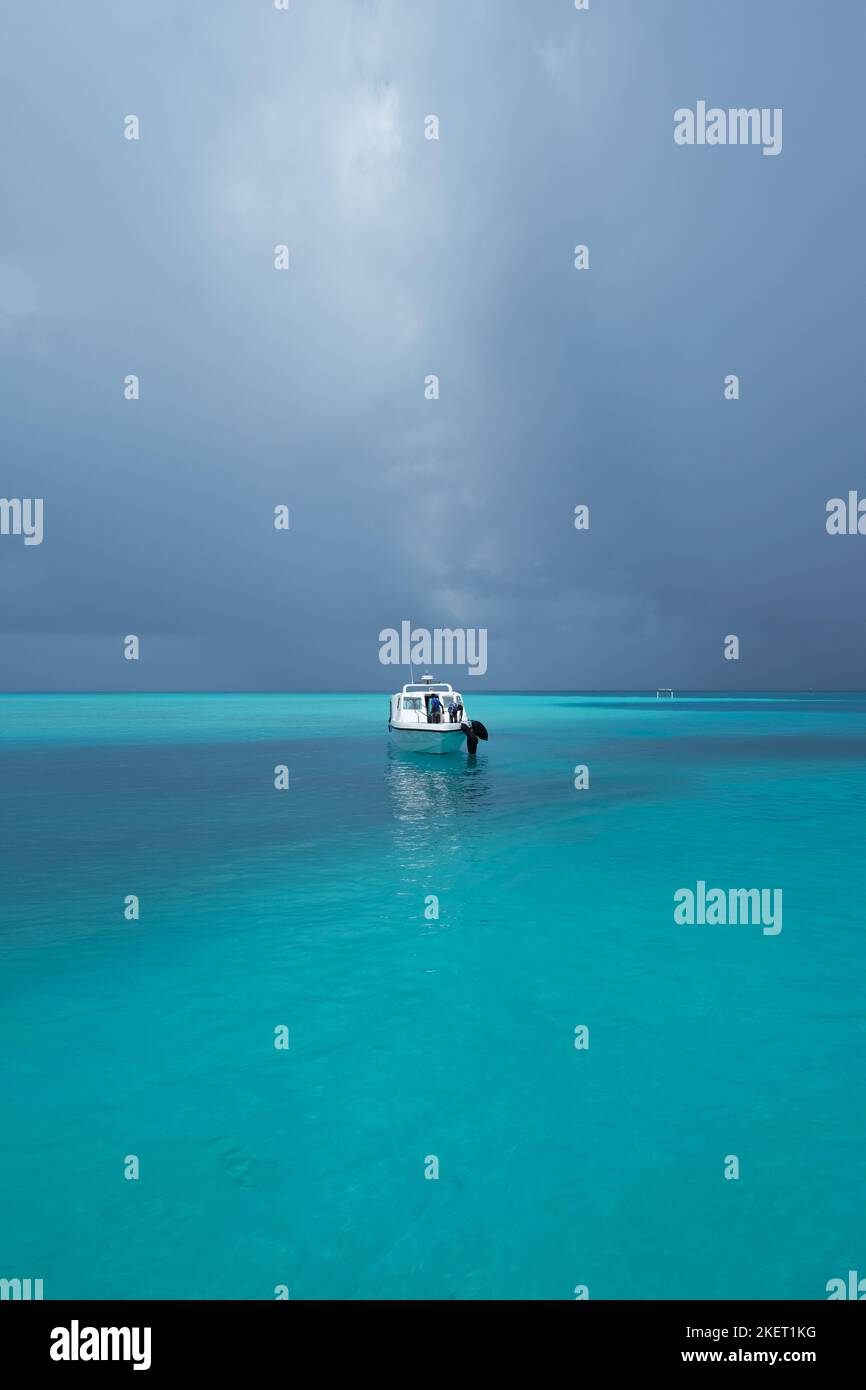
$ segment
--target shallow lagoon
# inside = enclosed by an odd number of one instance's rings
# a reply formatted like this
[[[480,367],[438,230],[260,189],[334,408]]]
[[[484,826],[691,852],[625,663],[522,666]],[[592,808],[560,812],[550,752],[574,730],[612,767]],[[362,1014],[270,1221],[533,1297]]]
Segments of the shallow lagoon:
[[[297,1298],[569,1298],[584,1283],[593,1298],[826,1298],[826,1281],[862,1264],[864,977],[862,870],[866,698],[847,695],[676,698],[474,695],[470,706],[492,733],[474,761],[394,754],[386,734],[387,696],[3,696],[0,748],[4,878],[0,924],[0,1065],[5,1122],[0,1143],[2,1276],[44,1278],[46,1297],[272,1298],[281,1283]],[[784,889],[784,931],[674,923],[674,891],[697,882]],[[290,766],[290,791],[274,792],[273,767]],[[140,896],[140,921],[123,920],[127,894]],[[140,1180],[123,1180],[127,1155],[139,1156]],[[589,766],[589,790],[574,790],[575,765]],[[727,1156],[739,1156],[740,1180],[723,1179]],[[277,1026],[290,1028],[289,1051],[273,1048]],[[427,1156],[439,1157],[439,1181],[424,1180]],[[589,1049],[574,1049],[576,1026],[589,1028]],[[424,916],[431,894],[439,900],[439,919]]]

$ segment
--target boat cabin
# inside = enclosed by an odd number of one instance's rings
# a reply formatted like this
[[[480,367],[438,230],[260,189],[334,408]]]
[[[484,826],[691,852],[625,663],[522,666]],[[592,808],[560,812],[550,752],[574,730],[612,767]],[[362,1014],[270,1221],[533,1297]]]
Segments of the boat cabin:
[[[390,708],[390,724],[409,728],[414,725],[460,724],[464,716],[462,696],[447,682],[437,682],[427,675],[420,683],[408,683],[403,686],[402,691],[392,696]],[[458,711],[451,715],[448,708],[453,705]]]

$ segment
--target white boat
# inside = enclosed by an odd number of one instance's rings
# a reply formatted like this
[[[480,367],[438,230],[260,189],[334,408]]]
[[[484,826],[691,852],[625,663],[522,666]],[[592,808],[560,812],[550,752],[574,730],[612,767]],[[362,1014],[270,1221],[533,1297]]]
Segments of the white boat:
[[[420,683],[409,683],[391,697],[388,726],[396,747],[404,751],[443,754],[462,751],[465,747],[470,754],[475,753],[479,739],[485,740],[489,737],[486,728],[480,721],[468,719],[461,696],[449,683],[434,681],[432,676],[424,675]],[[456,707],[455,713],[449,713],[449,707]],[[436,710],[437,696],[441,714]]]

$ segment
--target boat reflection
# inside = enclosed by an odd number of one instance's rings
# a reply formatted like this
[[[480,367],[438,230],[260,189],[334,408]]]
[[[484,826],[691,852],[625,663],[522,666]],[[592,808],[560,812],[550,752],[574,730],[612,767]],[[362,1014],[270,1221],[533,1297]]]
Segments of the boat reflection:
[[[485,822],[475,818],[490,802],[492,791],[486,756],[456,756],[448,759],[402,752],[388,745],[385,775],[393,810],[392,828],[395,846],[404,862],[414,869],[433,867],[445,858],[466,852],[468,842],[482,832]]]

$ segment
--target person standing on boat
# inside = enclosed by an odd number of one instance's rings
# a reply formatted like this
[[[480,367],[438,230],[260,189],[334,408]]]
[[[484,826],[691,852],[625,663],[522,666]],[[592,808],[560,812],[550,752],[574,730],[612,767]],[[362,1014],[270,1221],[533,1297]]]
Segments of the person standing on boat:
[[[429,707],[430,723],[439,723],[441,719],[442,707],[438,694],[433,692],[430,698]]]
[[[452,696],[447,708],[450,723],[455,723],[457,719],[457,710],[456,697]]]

